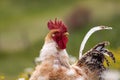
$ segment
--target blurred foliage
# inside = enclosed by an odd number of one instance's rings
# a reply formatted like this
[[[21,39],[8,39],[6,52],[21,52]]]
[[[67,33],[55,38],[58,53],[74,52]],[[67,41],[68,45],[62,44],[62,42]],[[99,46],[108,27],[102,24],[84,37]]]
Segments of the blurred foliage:
[[[5,80],[5,76],[0,74],[0,80]]]
[[[119,48],[115,50],[112,50],[112,52],[113,52],[116,59],[116,63],[115,64],[111,64],[111,66],[112,68],[120,70],[120,64],[119,66],[120,60],[120,48]]]
[[[44,42],[44,37],[47,33],[47,22],[49,19],[53,19],[57,17],[62,19],[66,24],[66,18],[69,17],[69,14],[74,13],[74,8],[79,7],[83,7],[88,8],[89,11],[90,9],[90,20],[84,25],[82,25],[82,27],[72,31],[70,29],[69,43],[68,41],[67,49],[68,53],[76,57],[78,57],[79,47],[82,40],[84,36],[89,29],[94,26],[101,25],[105,25],[113,27],[113,30],[109,31],[100,31],[91,36],[86,45],[84,52],[88,51],[88,50],[99,42],[104,41],[110,41],[111,45],[107,47],[114,53],[114,54],[116,58],[116,63],[111,62],[111,64],[110,68],[120,70],[120,64],[119,66],[120,60],[120,41],[120,36],[119,38],[120,30],[120,4],[120,0],[68,0],[18,0],[0,0],[0,65],[0,80],[2,79],[9,80],[14,80],[18,78],[19,77],[23,77],[24,75],[27,79],[27,73],[24,72],[24,68],[25,69],[29,67],[35,67],[34,62],[34,58],[38,56],[39,54],[39,50],[41,49]],[[79,14],[79,10],[78,12],[77,14]],[[82,18],[78,16],[80,18],[81,19]]]

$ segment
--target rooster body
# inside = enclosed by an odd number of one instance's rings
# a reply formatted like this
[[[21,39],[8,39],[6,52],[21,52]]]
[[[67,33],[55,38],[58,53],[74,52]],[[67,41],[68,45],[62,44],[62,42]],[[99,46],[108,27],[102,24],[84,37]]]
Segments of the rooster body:
[[[48,40],[51,38],[48,38],[49,36],[46,37],[47,40],[44,41],[46,41],[43,47],[40,52],[40,58],[39,56],[41,63],[39,66],[38,64],[30,79],[31,80],[75,80],[76,77],[76,80],[79,78],[80,75],[82,78],[81,70],[76,66],[77,67],[71,66],[70,67],[69,61],[69,57],[66,51],[66,49],[62,49],[62,50],[58,48],[57,49],[58,45],[51,39],[52,40]],[[80,72],[78,72],[76,71],[80,71]],[[78,74],[79,73],[80,73],[79,75],[79,77]]]
[[[56,21],[55,19],[55,22],[50,21],[49,23],[48,21],[48,27],[50,31],[47,35],[45,39],[45,43],[44,43],[43,47],[40,52],[40,56],[38,58],[40,62],[41,63],[36,66],[35,70],[31,76],[29,80],[104,80],[101,76],[102,72],[106,69],[103,64],[103,63],[105,59],[108,65],[109,65],[109,61],[106,59],[104,54],[107,54],[109,56],[115,61],[115,59],[112,53],[105,48],[108,42],[105,42],[97,44],[96,46],[84,54],[75,64],[71,65],[70,65],[69,61],[69,57],[67,52],[66,49],[66,45],[68,40],[67,33],[67,29],[65,25],[60,21]]]

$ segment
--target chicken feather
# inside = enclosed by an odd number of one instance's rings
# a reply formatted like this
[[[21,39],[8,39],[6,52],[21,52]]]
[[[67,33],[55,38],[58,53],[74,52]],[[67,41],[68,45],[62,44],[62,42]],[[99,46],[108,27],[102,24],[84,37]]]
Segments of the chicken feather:
[[[45,42],[40,52],[40,56],[36,58],[36,61],[41,63],[37,65],[29,80],[103,80],[105,79],[101,76],[102,74],[106,69],[106,68],[103,63],[104,63],[105,60],[108,67],[110,63],[109,62],[105,56],[105,55],[109,56],[115,63],[115,58],[112,52],[105,48],[108,44],[109,46],[109,42],[105,41],[106,42],[99,43],[94,47],[92,48],[83,55],[82,54],[82,50],[83,52],[86,43],[88,39],[91,35],[93,33],[99,30],[110,29],[111,29],[111,27],[99,26],[93,28],[88,32],[83,40],[83,41],[80,48],[79,59],[77,62],[72,65],[70,65],[69,60],[69,56],[66,50],[67,37],[68,31],[67,33],[67,28],[63,23],[62,21],[57,21],[57,19],[55,19],[55,22],[52,22],[51,19],[48,23],[48,27],[50,31],[46,37],[45,40]]]

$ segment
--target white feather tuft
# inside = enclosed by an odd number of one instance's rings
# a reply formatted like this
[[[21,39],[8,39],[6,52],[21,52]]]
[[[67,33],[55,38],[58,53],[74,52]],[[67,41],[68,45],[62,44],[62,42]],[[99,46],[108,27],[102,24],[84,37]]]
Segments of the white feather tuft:
[[[86,80],[82,77],[77,77],[79,78],[75,79],[76,80]]]
[[[105,71],[102,75],[102,77],[106,80],[120,80],[120,72],[113,70],[108,70],[110,71]]]
[[[72,69],[69,70],[65,73],[69,76],[75,75],[75,71]]]

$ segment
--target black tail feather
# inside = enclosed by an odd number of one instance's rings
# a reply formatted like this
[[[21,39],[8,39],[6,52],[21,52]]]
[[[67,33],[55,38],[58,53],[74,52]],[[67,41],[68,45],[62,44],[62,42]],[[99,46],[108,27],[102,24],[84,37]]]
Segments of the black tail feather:
[[[109,42],[106,41],[98,44],[90,50],[84,54],[82,58],[78,61],[77,65],[80,66],[84,66],[82,65],[89,67],[87,68],[93,72],[97,70],[98,74],[99,77],[104,70],[105,72],[106,68],[103,63],[104,63],[105,60],[107,62],[105,63],[109,66],[110,63],[109,60],[104,56],[107,55],[115,62],[115,58],[112,52],[111,52],[104,47],[110,44],[109,43]],[[100,76],[99,78],[99,80],[103,80]]]

